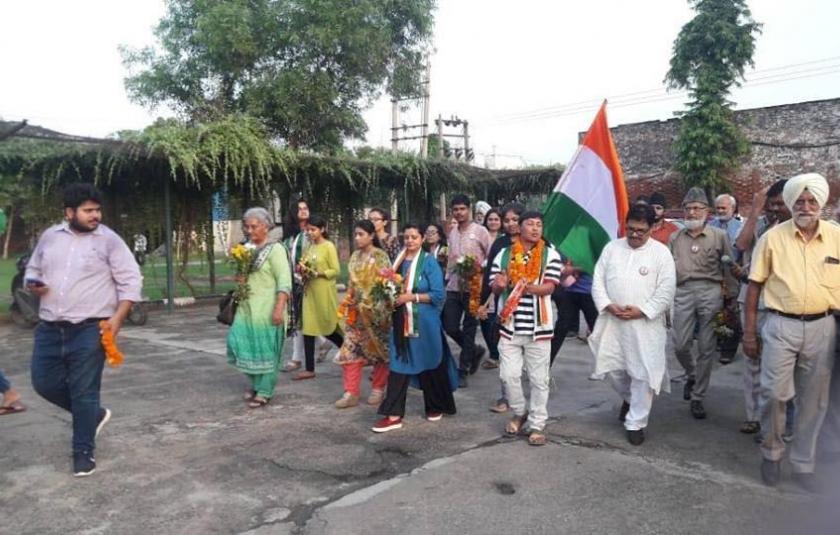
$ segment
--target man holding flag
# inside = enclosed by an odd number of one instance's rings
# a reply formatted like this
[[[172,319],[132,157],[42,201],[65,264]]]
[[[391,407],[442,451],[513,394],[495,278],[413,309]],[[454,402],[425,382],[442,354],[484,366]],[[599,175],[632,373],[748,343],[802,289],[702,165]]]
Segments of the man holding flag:
[[[546,240],[554,244],[563,256],[589,281],[602,250],[610,241],[624,236],[624,225],[629,206],[621,165],[607,122],[605,101],[602,105],[572,160],[543,208]],[[584,312],[591,329],[594,325],[597,314],[587,287]],[[562,341],[555,338],[552,350],[558,350]],[[562,333],[555,332],[555,337],[565,335],[565,328]]]

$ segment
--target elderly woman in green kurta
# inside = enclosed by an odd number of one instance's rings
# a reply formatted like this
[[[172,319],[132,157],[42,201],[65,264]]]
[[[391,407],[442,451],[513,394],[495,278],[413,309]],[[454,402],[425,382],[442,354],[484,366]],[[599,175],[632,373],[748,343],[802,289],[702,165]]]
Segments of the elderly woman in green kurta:
[[[338,320],[338,305],[336,281],[340,268],[336,247],[328,238],[325,219],[315,215],[310,218],[307,230],[310,243],[297,267],[303,276],[304,282],[303,311],[301,330],[304,336],[305,369],[292,376],[294,380],[310,379],[315,377],[314,349],[316,337],[323,336],[340,348],[343,343],[343,337]]]
[[[267,243],[268,233],[272,225],[268,211],[260,207],[247,210],[243,218],[243,228],[249,239],[245,247],[252,248],[252,262],[247,279],[248,293],[247,298],[240,302],[234,320],[227,337],[227,347],[228,363],[247,375],[251,382],[251,387],[244,397],[251,408],[264,407],[270,400],[274,392],[284,342],[288,297],[291,291],[292,277],[288,254],[284,246],[277,243]]]

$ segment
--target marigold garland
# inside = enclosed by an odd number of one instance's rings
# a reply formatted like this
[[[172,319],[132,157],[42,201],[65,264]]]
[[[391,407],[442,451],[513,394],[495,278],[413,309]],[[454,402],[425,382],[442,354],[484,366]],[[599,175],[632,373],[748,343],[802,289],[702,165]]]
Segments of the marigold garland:
[[[525,259],[526,253],[520,239],[515,239],[512,245],[510,259],[507,272],[510,286],[513,287],[523,278],[527,283],[535,283],[540,274],[543,254],[544,252],[544,243],[541,239],[528,253],[527,263]]]
[[[339,320],[345,319],[346,325],[351,326],[355,325],[357,318],[357,306],[354,302],[354,298],[352,288],[345,296],[345,297],[340,304],[337,312]]]
[[[107,320],[100,320],[99,325],[101,332],[101,344],[105,353],[106,363],[111,367],[117,367],[123,363],[124,357],[116,345],[115,337]]]
[[[469,281],[469,286],[470,296],[468,308],[470,314],[474,317],[478,317],[478,311],[480,304],[481,291],[483,279],[483,271],[480,266],[476,266],[472,275]]]

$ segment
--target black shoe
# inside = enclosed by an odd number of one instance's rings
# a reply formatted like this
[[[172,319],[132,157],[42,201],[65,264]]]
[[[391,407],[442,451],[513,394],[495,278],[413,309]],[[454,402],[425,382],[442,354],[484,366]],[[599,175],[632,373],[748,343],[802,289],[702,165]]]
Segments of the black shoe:
[[[722,353],[719,358],[719,362],[723,365],[727,365],[731,363],[732,363],[735,358],[735,354],[733,353]]]
[[[466,388],[468,387],[468,383],[467,376],[465,375],[459,375],[458,383],[458,387],[461,388]]]
[[[112,415],[112,413],[109,409],[105,408],[100,408],[100,413],[95,433],[95,438],[97,438],[101,431],[104,427],[109,421]]]
[[[706,419],[706,413],[704,408],[702,402],[698,400],[695,400],[690,402],[690,410],[693,417],[697,419]]]
[[[773,487],[777,485],[780,479],[780,462],[763,459],[760,469],[762,480],[765,485]]]
[[[469,369],[469,374],[472,375],[476,373],[483,358],[487,350],[482,346],[478,346],[474,352],[473,359]]]
[[[93,474],[96,468],[96,464],[93,455],[89,452],[74,452],[73,468],[75,477],[84,477]]]
[[[808,492],[816,494],[820,492],[818,482],[814,473],[793,473],[792,478],[799,486]]]
[[[626,418],[627,415],[630,409],[630,406],[628,402],[625,401],[624,400],[620,409],[619,416],[618,418],[621,423],[625,422]]]
[[[695,384],[695,379],[688,379],[684,385],[683,398],[684,400],[689,401],[691,398],[691,393]]]
[[[627,436],[628,442],[632,445],[637,446],[641,445],[644,441],[645,437],[644,436],[644,431],[640,429],[641,430],[627,430]]]

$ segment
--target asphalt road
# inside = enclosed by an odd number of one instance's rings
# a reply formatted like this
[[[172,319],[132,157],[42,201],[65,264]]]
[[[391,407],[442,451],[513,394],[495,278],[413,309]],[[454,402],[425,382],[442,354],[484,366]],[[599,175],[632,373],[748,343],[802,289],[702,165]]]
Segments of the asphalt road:
[[[0,417],[0,533],[339,533],[574,533],[739,533],[836,533],[836,496],[814,497],[787,481],[774,490],[763,486],[758,477],[759,452],[751,437],[738,432],[742,417],[741,360],[714,371],[704,422],[692,419],[678,383],[655,401],[645,445],[629,446],[616,416],[620,401],[607,384],[588,380],[591,356],[585,343],[568,339],[553,369],[548,446],[531,448],[524,439],[502,436],[507,417],[486,410],[500,389],[497,371],[480,370],[456,396],[458,414],[433,424],[423,419],[421,393],[410,393],[405,428],[378,436],[368,430],[377,417],[369,405],[341,411],[331,405],[341,394],[340,369],[328,361],[318,364],[316,380],[297,382],[282,374],[273,402],[263,409],[249,410],[241,399],[247,381],[225,363],[224,328],[215,322],[209,306],[180,309],[173,317],[154,311],[146,327],[126,327],[120,338],[127,362],[119,369],[105,371],[102,401],[115,415],[98,440],[96,474],[83,480],[71,477],[70,417],[34,395],[28,377],[32,334],[10,325],[0,326],[0,366],[23,394],[29,409],[25,413]],[[672,375],[680,374],[677,363],[671,362]]]

